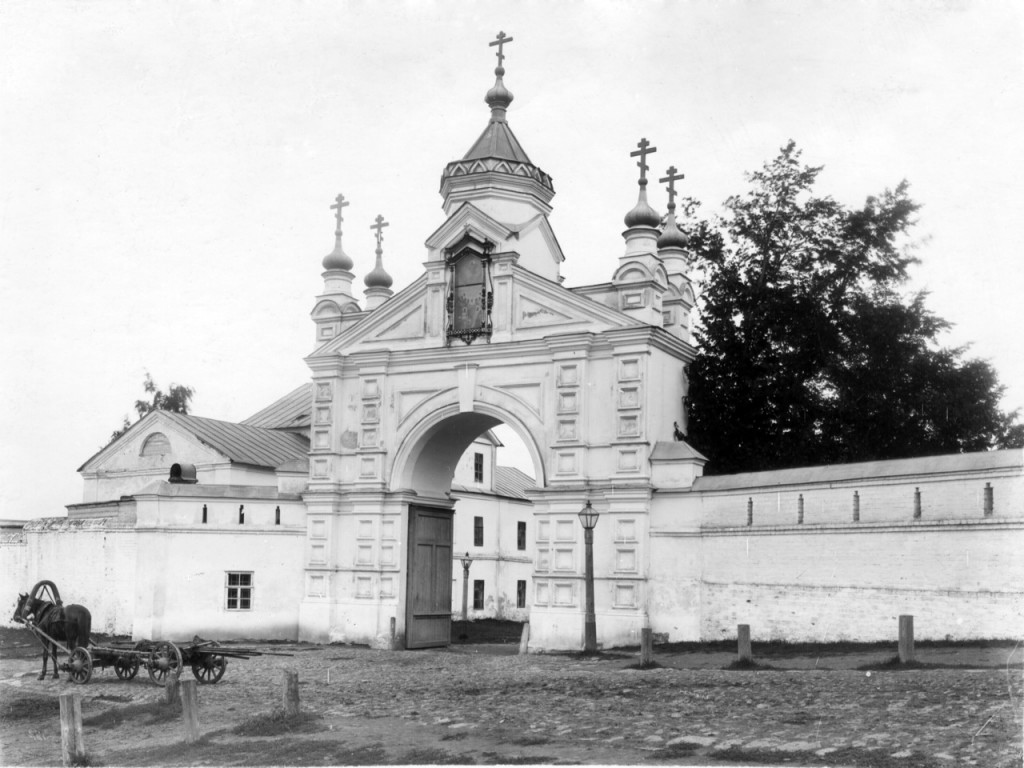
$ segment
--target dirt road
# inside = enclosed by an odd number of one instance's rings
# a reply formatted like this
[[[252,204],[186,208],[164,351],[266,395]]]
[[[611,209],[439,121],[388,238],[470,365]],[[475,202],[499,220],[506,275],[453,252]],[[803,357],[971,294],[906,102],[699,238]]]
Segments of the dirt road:
[[[727,671],[731,653],[657,652],[658,669],[635,670],[636,657],[622,652],[591,659],[560,655],[514,656],[515,646],[457,646],[444,650],[388,652],[349,646],[284,645],[271,648],[295,654],[231,662],[221,683],[199,687],[202,741],[186,747],[180,713],[162,703],[164,693],[143,672],[132,682],[119,681],[111,670],[96,674],[88,685],[36,680],[40,658],[6,634],[0,649],[0,762],[4,765],[59,765],[60,755],[57,696],[68,689],[82,694],[86,748],[92,765],[329,765],[356,764],[623,764],[869,766],[873,768],[976,765],[992,768],[1022,765],[1022,653],[1011,646],[919,649],[922,669],[885,668],[891,652],[872,650],[836,654],[809,650],[765,658],[771,669]],[[271,714],[281,705],[285,670],[298,671],[303,719],[289,722]]]

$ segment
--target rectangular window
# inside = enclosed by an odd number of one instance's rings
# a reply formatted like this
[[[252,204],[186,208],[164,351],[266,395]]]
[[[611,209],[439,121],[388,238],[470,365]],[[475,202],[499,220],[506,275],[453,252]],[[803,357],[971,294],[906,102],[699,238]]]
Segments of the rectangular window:
[[[474,580],[473,585],[473,610],[482,610],[484,607],[484,580]]]
[[[522,521],[517,523],[517,549],[521,551],[526,550],[526,523]]]
[[[251,610],[253,595],[253,574],[249,572],[227,572],[226,577],[226,610]]]
[[[526,596],[527,582],[524,580],[517,580],[517,608],[526,608]]]
[[[474,519],[474,546],[479,547],[484,546],[484,524],[483,517],[477,515]]]
[[[482,453],[474,453],[474,482],[481,483],[484,481],[484,464],[483,460],[484,458]]]

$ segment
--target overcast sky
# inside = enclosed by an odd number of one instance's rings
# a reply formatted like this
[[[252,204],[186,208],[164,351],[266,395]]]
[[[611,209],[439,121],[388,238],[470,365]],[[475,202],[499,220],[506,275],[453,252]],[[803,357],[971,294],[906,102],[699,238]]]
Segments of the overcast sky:
[[[355,259],[358,287],[373,264],[373,219],[380,212],[390,223],[384,239],[384,263],[399,290],[421,273],[425,238],[443,221],[438,186],[445,163],[461,157],[487,124],[484,94],[493,83],[494,37],[500,29],[515,39],[506,49],[506,85],[514,94],[509,123],[533,161],[555,179],[552,223],[566,255],[567,286],[606,281],[623,250],[622,217],[636,201],[634,146],[641,136],[656,144],[652,173],[674,165],[687,175],[680,192],[701,199],[708,214],[792,137],[810,164],[826,165],[818,190],[853,206],[905,178],[922,209],[916,234],[922,242],[912,287],[931,290],[930,307],[957,325],[947,340],[993,361],[1007,387],[1006,408],[1024,407],[1024,362],[1020,342],[1024,280],[1018,231],[1024,204],[1024,77],[1021,8],[1016,2],[455,2],[0,2],[0,395],[0,518],[52,516],[82,497],[77,468],[104,444],[137,399],[147,369],[159,384],[182,383],[195,387],[194,414],[239,421],[309,378],[303,358],[313,348],[314,328],[308,314],[322,286],[321,259],[333,246],[332,198],[342,191],[348,199],[343,247]],[[666,193],[651,186],[651,203],[663,212]]]

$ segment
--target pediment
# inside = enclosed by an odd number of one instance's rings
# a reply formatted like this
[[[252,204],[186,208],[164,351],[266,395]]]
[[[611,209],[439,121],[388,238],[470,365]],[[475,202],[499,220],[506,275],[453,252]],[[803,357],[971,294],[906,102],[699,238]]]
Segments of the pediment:
[[[175,462],[198,463],[214,463],[228,461],[227,457],[201,441],[188,431],[159,411],[154,411],[132,426],[125,434],[102,449],[83,464],[77,471],[87,473],[126,473],[150,469],[169,467]],[[164,437],[160,444],[166,445],[166,450],[161,452],[143,450],[148,440],[156,434]]]
[[[391,340],[424,338],[425,332],[425,307],[422,301],[411,306],[404,307],[403,311],[394,316],[390,317],[380,331],[371,336],[376,340]]]
[[[495,243],[505,243],[515,232],[472,204],[467,202],[457,210],[433,233],[428,237],[425,244],[428,249],[439,251],[450,246],[468,233],[481,240],[489,240]]]
[[[418,279],[373,311],[366,313],[352,324],[346,327],[336,336],[314,351],[313,357],[333,354],[342,350],[350,350],[362,344],[381,346],[383,341],[389,344],[407,340],[413,341],[424,338],[427,334],[427,302],[426,275],[421,275]]]
[[[536,278],[532,273],[516,268],[517,278],[513,291],[512,320],[513,327],[520,330],[541,329],[548,331],[552,329],[579,330],[583,328],[595,332],[610,328],[630,327],[636,324],[636,320],[628,315],[591,299],[576,294],[551,282]]]

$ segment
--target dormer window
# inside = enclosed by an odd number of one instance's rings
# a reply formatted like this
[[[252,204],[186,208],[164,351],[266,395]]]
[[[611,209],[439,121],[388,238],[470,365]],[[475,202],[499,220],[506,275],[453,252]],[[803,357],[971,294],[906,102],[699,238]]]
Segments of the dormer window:
[[[492,329],[491,315],[493,300],[490,269],[491,265],[490,254],[494,244],[466,233],[456,246],[446,251],[449,282],[446,304],[447,324],[446,336],[449,344],[454,337],[468,344],[478,337],[484,336],[489,337]]]

